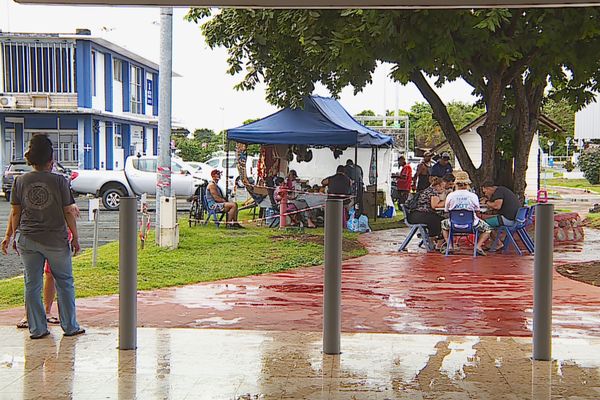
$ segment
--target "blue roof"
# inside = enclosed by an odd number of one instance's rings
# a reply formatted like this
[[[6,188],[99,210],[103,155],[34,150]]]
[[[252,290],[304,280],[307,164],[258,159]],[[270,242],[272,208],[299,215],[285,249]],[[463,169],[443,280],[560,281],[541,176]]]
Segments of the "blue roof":
[[[335,99],[316,96],[310,96],[305,99],[304,109],[294,109],[286,108],[252,123],[228,130],[228,139],[249,144],[278,144],[320,146],[353,146],[357,144],[361,147],[384,146],[392,146],[393,139],[358,123]]]

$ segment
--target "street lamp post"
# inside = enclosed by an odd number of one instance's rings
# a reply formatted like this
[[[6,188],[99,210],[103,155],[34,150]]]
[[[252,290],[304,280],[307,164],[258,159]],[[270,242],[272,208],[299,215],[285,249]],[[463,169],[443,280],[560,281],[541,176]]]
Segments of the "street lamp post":
[[[571,137],[566,137],[566,150],[567,162],[569,159],[569,148],[571,140]]]
[[[549,149],[548,158],[548,162],[549,166],[553,166],[552,152],[552,147],[554,143],[554,141],[553,140],[549,140],[547,144],[548,144]]]

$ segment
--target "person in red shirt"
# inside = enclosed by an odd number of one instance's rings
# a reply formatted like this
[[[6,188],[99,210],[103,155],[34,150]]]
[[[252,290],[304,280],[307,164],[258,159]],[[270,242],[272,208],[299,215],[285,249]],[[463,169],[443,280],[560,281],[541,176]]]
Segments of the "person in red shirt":
[[[398,159],[398,164],[401,169],[400,174],[396,176],[396,184],[398,191],[398,205],[399,207],[407,201],[411,189],[412,183],[412,170],[411,166],[407,163],[404,156],[400,156]]]

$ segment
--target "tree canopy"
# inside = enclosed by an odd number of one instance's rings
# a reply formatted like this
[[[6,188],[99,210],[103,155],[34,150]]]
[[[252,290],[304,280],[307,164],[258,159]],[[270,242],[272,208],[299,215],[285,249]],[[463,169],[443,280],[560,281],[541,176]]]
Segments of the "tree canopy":
[[[324,84],[335,97],[345,86],[352,86],[357,93],[371,82],[371,77],[379,62],[393,63],[392,78],[401,83],[414,82],[433,110],[433,115],[463,167],[477,184],[483,179],[496,179],[496,159],[513,157],[514,190],[523,195],[529,149],[537,127],[542,104],[546,95],[566,99],[577,107],[581,107],[593,98],[592,90],[598,90],[600,35],[600,8],[585,8],[450,10],[319,10],[223,9],[202,24],[202,30],[210,47],[223,46],[228,49],[229,74],[245,74],[237,88],[252,89],[262,80],[267,84],[266,97],[269,102],[281,106],[300,106],[304,96],[312,93],[317,82]],[[476,169],[459,136],[447,108],[425,77],[434,76],[436,86],[461,78],[471,85],[486,111],[486,122],[478,131],[482,141],[482,165]],[[187,19],[197,22],[211,13],[205,9],[191,9]],[[512,149],[498,147],[502,136]],[[507,120],[508,130],[498,128]],[[546,92],[548,83],[552,84],[552,91]]]

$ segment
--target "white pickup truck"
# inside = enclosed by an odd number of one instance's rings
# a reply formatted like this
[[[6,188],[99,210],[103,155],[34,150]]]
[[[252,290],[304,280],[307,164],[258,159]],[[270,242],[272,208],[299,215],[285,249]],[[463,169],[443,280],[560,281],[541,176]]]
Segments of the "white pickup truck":
[[[156,195],[157,165],[157,156],[145,156],[139,157],[131,156],[127,158],[124,170],[113,171],[107,170],[74,170],[71,174],[71,185],[73,192],[81,194],[91,194],[101,197],[104,207],[109,210],[118,210],[121,196],[138,196],[144,193],[152,196]],[[187,198],[193,195],[198,186],[204,183],[208,177],[195,172],[194,168],[177,158],[172,158],[172,189],[175,196]]]

